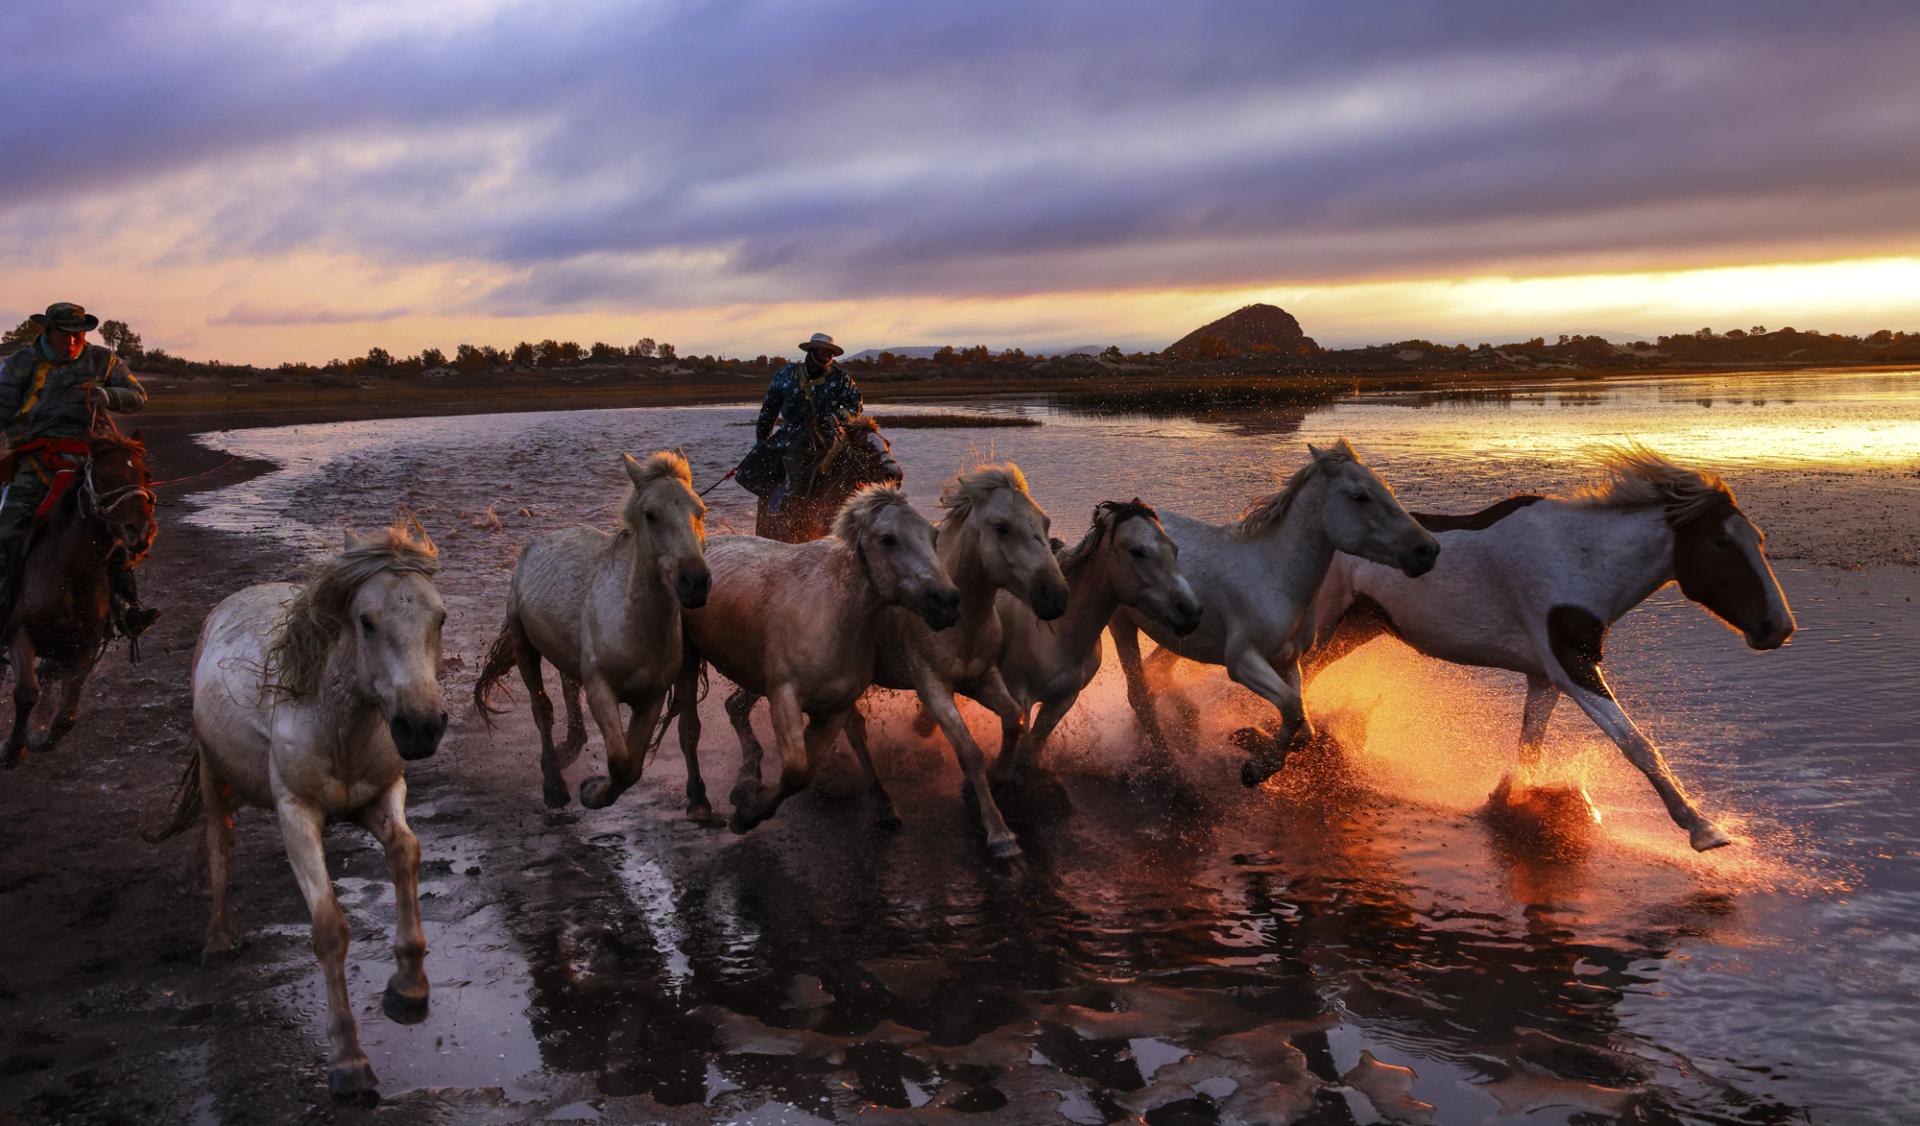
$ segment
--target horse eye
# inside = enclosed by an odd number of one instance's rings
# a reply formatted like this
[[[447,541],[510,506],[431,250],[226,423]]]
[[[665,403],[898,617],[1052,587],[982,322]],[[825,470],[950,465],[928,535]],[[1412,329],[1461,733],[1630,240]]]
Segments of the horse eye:
[[[880,536],[880,543],[885,547],[892,548],[898,545],[897,537],[890,533]]]
[[[1148,553],[1142,548],[1135,547],[1130,549],[1130,553],[1134,558],[1144,560],[1148,557]]]
[[[1003,535],[1010,534],[1011,530],[1010,526],[1005,522],[998,522],[994,526],[997,533]]]
[[[1717,547],[1724,549],[1730,548],[1734,546],[1734,541],[1730,536],[1716,536],[1712,542]]]
[[[375,624],[372,618],[368,615],[363,613],[360,617],[360,623],[364,631],[369,634],[375,632]]]
[[[1354,503],[1369,503],[1371,499],[1367,493],[1362,492],[1352,494],[1351,498]]]
[[[645,519],[647,523],[652,524],[657,523],[658,518],[655,512],[649,510],[645,512]]]

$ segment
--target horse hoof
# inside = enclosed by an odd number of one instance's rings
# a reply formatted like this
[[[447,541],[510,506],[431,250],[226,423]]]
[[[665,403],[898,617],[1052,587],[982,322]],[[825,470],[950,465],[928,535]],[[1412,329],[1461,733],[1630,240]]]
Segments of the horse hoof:
[[[564,780],[543,784],[543,799],[546,806],[551,809],[558,809],[566,807],[571,801],[571,795]],[[584,800],[584,785],[583,787],[583,802]]]
[[[329,1072],[328,1081],[329,1091],[334,1101],[367,1108],[377,1105],[380,1097],[376,1088],[377,1082],[369,1062],[363,1059],[356,1064],[333,1067]]]
[[[1007,861],[1019,858],[1023,852],[1016,838],[1011,837],[1002,840],[989,843],[989,853],[994,860]]]
[[[397,991],[390,983],[382,993],[382,1007],[384,1014],[393,1022],[404,1025],[418,1024],[427,1018],[429,1007],[429,995],[424,992],[417,998],[411,998]]]
[[[1248,788],[1258,788],[1280,770],[1279,765],[1270,765],[1263,760],[1255,758],[1243,763],[1241,770],[1241,783]]]
[[[1704,852],[1731,844],[1733,838],[1715,825],[1708,823],[1695,828],[1690,834],[1690,843],[1695,851]]]
[[[230,937],[220,939],[210,939],[203,947],[200,958],[202,966],[210,966],[235,961],[238,955],[237,945]]]
[[[1267,749],[1270,741],[1266,735],[1254,726],[1245,726],[1234,731],[1228,737],[1228,741],[1247,754],[1256,755]]]
[[[891,805],[877,811],[874,817],[874,828],[881,833],[890,834],[898,831],[903,827],[903,822],[897,811]]]
[[[688,819],[695,824],[707,828],[718,828],[725,825],[726,821],[715,814],[707,803],[700,803],[696,805],[690,805],[687,812]]]
[[[609,792],[611,788],[609,781],[606,777],[593,777],[582,782],[579,788],[579,796],[583,807],[591,809],[600,809],[609,806],[618,795]]]

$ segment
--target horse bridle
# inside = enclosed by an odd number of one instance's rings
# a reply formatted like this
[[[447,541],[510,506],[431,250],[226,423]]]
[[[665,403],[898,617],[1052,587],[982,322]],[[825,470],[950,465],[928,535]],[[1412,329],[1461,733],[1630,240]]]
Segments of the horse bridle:
[[[137,482],[103,492],[96,485],[93,474],[94,460],[90,457],[85,464],[80,492],[81,509],[88,515],[99,517],[111,527],[115,527],[113,538],[116,552],[124,557],[128,567],[138,563],[145,553],[134,554],[111,518],[111,512],[133,497],[143,497],[149,504],[149,522],[151,522],[151,506],[157,504],[157,497],[148,486]]]

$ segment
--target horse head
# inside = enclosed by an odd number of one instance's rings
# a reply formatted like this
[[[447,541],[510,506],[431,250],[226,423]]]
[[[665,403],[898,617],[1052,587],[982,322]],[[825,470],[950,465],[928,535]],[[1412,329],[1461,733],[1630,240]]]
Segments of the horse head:
[[[1069,589],[1049,541],[1050,519],[1030,495],[1026,480],[1016,464],[1009,462],[978,467],[957,475],[943,491],[939,502],[948,511],[942,525],[942,539],[950,535],[961,536],[959,552],[971,550],[993,588],[1006,590],[1029,605],[1042,621],[1057,619],[1066,611]]]
[[[837,493],[849,493],[867,484],[901,484],[904,479],[904,472],[892,455],[890,443],[870,416],[859,415],[847,420],[821,460],[820,476],[828,485],[828,490]]]
[[[625,531],[633,537],[637,553],[656,562],[659,578],[685,608],[696,609],[705,605],[710,589],[710,574],[704,553],[706,505],[692,487],[690,468],[682,454],[660,450],[643,462],[623,453],[625,470],[632,485],[621,520]]]
[[[1418,577],[1433,569],[1440,550],[1437,540],[1404,509],[1388,485],[1364,464],[1344,438],[1326,450],[1309,445],[1314,460],[1310,469],[1325,480],[1321,518],[1324,531],[1337,550],[1402,570],[1408,577]]]
[[[81,492],[83,510],[106,524],[112,531],[117,556],[124,567],[138,563],[150,550],[157,535],[151,474],[145,462],[145,448],[138,431],[130,437],[112,433],[93,437]]]
[[[1076,567],[1089,551],[1102,551],[1110,581],[1118,601],[1160,621],[1182,637],[1198,627],[1203,612],[1198,598],[1178,567],[1178,548],[1165,531],[1154,509],[1137,498],[1129,502],[1106,501],[1095,508],[1090,547],[1083,545],[1062,559],[1063,569]]]
[[[1669,508],[1669,522],[1674,534],[1674,573],[1683,594],[1740,632],[1750,648],[1767,651],[1781,647],[1795,630],[1796,623],[1765,552],[1765,536],[1738,507],[1730,493],[1723,489],[1696,511]]]
[[[865,576],[883,602],[916,612],[935,630],[947,629],[958,622],[960,595],[937,553],[933,526],[912,507],[898,486],[869,484],[838,510],[832,533],[858,555]]]
[[[407,761],[423,759],[435,753],[448,723],[439,681],[445,606],[431,576],[438,564],[437,551],[416,522],[409,529],[394,528],[381,535],[364,537],[348,528],[343,553],[311,588],[310,605],[321,609],[329,598],[343,602],[343,627],[352,634],[354,693],[376,705],[385,717],[397,753]],[[289,640],[297,643],[297,621],[288,626]],[[329,596],[325,587],[337,583],[338,592]]]

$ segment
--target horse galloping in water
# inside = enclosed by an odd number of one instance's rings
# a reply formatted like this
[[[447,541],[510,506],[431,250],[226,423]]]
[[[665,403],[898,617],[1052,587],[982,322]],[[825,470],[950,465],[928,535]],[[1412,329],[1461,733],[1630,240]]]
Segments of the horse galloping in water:
[[[75,480],[31,532],[11,612],[1,627],[15,674],[15,717],[7,747],[0,761],[10,768],[29,751],[50,751],[75,724],[81,691],[112,636],[112,570],[135,566],[150,550],[157,534],[151,478],[138,432],[130,438],[111,431],[87,440],[88,451]],[[35,719],[43,677],[64,682],[55,717]]]
[[[989,774],[996,784],[1011,782],[1035,761],[1050,735],[1097,674],[1102,663],[1101,635],[1120,606],[1132,607],[1182,637],[1196,629],[1204,610],[1178,565],[1178,548],[1167,534],[1153,508],[1136,499],[1130,502],[1106,501],[1096,506],[1092,525],[1080,543],[1057,554],[1069,588],[1067,610],[1056,623],[1043,623],[1028,605],[1003,592],[996,603],[1003,635],[999,672],[1020,713],[1018,720],[1003,724],[1003,744]],[[1037,703],[1040,708],[1028,727],[1026,718]]]
[[[327,870],[323,837],[329,820],[354,819],[382,843],[397,903],[393,946],[397,965],[383,996],[383,1011],[396,1022],[414,1024],[426,1016],[429,992],[417,889],[420,845],[405,821],[405,764],[434,755],[447,724],[439,680],[444,605],[432,579],[439,566],[437,550],[415,521],[368,538],[347,530],[343,549],[302,586],[276,582],[241,589],[217,605],[202,627],[193,663],[193,753],[169,823],[147,839],[157,841],[185,830],[203,811],[212,911],[204,943],[207,955],[226,953],[235,945],[227,914],[228,871],[234,838],[231,814],[235,803],[275,810],[287,856],[311,915],[313,947],[327,984],[330,1092],[338,1099],[376,1103],[376,1077],[358,1041],[345,967],[349,930]]]
[[[1683,594],[1737,630],[1756,651],[1780,648],[1796,628],[1794,619],[1766,556],[1764,535],[1739,508],[1729,487],[1717,474],[1683,467],[1642,446],[1613,449],[1601,459],[1607,481],[1567,497],[1515,496],[1468,517],[1416,515],[1445,545],[1437,568],[1416,584],[1377,564],[1344,556],[1336,559],[1314,607],[1320,643],[1309,662],[1316,671],[1381,633],[1391,633],[1425,655],[1460,664],[1516,671],[1528,678],[1521,727],[1518,782],[1524,786],[1537,766],[1552,711],[1561,695],[1569,696],[1647,778],[1696,851],[1721,847],[1732,840],[1691,802],[1658,749],[1622,710],[1600,670],[1606,629],[1661,587],[1676,581]],[[1513,792],[1511,774],[1498,792]]]
[[[767,497],[761,496],[757,505],[755,535],[788,543],[800,543],[828,536],[840,507],[862,487],[871,484],[901,484],[905,477],[892,455],[890,443],[870,416],[858,415],[848,420],[822,454],[808,488],[788,493],[779,511],[771,510]]]
[[[793,545],[751,536],[715,536],[708,541],[707,559],[713,575],[713,594],[706,607],[684,614],[691,649],[676,690],[680,737],[692,787],[698,778],[698,681],[704,665],[711,664],[752,698],[768,697],[781,765],[779,784],[770,786],[760,779],[761,750],[757,741],[745,743],[739,777],[731,793],[733,830],[743,833],[772,815],[787,797],[809,785],[816,761],[828,750],[874,678],[877,649],[886,609],[897,606],[924,619],[934,629],[950,628],[959,617],[961,597],[935,549],[934,530],[895,486],[869,485],[847,502],[835,519],[832,538]]]
[[[629,489],[616,534],[580,526],[546,535],[528,547],[515,567],[503,625],[474,688],[474,703],[484,718],[494,714],[488,698],[510,669],[520,670],[540,734],[544,800],[549,807],[566,806],[570,796],[553,739],[553,709],[542,684],[542,658],[556,666],[570,706],[574,684],[581,685],[606,747],[608,775],[583,782],[580,801],[589,808],[603,808],[638,781],[662,711],[673,714],[668,698],[678,678],[683,652],[681,611],[705,605],[711,584],[704,553],[706,505],[693,490],[689,465],[679,453],[661,451],[642,462],[623,454]],[[689,776],[689,810],[698,820],[712,817],[703,790],[696,792]],[[622,730],[619,707],[629,706],[632,717]]]
[[[1199,628],[1186,637],[1128,607],[1112,618],[1112,631],[1135,715],[1153,740],[1165,748],[1148,682],[1150,674],[1161,691],[1191,712],[1191,707],[1164,676],[1179,657],[1225,667],[1232,680],[1266,699],[1280,714],[1281,726],[1271,738],[1250,727],[1234,733],[1233,741],[1252,756],[1242,767],[1243,784],[1257,786],[1281,768],[1296,741],[1313,738],[1314,730],[1302,704],[1299,663],[1312,641],[1311,604],[1338,550],[1364,556],[1416,578],[1432,569],[1441,550],[1434,537],[1411,518],[1388,487],[1343,439],[1328,450],[1309,446],[1311,457],[1278,491],[1253,502],[1238,520],[1222,526],[1178,515],[1163,516],[1163,525],[1180,549],[1182,570],[1207,611]],[[1137,633],[1143,628],[1160,646],[1151,659],[1142,663]]]

